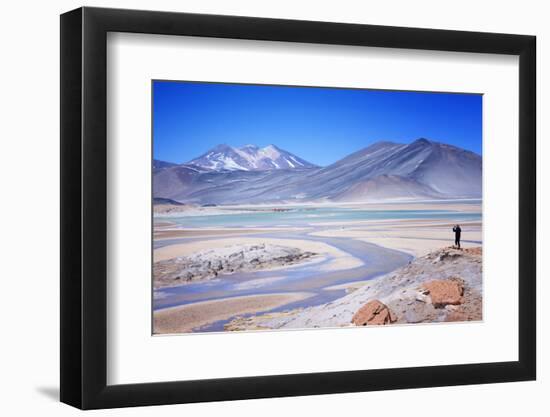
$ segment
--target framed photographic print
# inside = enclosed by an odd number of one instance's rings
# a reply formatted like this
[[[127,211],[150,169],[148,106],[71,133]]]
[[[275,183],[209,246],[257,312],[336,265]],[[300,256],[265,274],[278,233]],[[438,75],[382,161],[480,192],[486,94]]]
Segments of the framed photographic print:
[[[535,257],[535,37],[529,36],[147,11],[83,8],[61,15],[61,184],[62,188],[61,355],[61,401],[85,409],[531,380],[536,376]]]

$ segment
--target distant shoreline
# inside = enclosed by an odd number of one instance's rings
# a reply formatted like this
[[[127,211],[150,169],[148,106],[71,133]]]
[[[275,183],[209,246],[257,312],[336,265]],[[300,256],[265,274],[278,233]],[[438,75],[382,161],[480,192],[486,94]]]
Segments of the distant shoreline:
[[[264,204],[231,204],[208,206],[202,206],[194,204],[184,204],[173,207],[173,211],[167,212],[165,210],[159,209],[159,205],[153,207],[154,218],[160,220],[168,220],[174,217],[197,216],[227,214],[243,214],[252,212],[271,211],[279,207],[287,209],[298,208],[324,208],[337,207],[354,209],[375,210],[434,210],[444,205],[450,210],[466,212],[476,212],[475,206],[482,203],[482,199],[449,199],[447,200],[410,200],[388,201],[352,202],[333,202],[329,201],[311,202],[287,202]]]

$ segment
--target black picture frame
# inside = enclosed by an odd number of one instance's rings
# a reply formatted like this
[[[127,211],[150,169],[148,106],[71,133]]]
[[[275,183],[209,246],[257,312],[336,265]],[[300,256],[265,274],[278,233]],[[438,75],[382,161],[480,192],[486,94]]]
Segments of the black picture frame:
[[[163,12],[94,8],[83,7],[61,15],[61,357],[61,401],[82,409],[89,409],[276,397],[533,380],[536,376],[536,61],[536,38],[532,36],[288,20]],[[107,180],[106,41],[108,32],[120,32],[328,44],[517,55],[519,59],[519,294],[519,361],[507,362],[264,376],[107,386],[107,261]]]

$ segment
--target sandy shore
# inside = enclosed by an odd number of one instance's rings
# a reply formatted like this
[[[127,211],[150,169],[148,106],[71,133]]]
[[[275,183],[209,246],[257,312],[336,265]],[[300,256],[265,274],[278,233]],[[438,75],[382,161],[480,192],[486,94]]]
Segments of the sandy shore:
[[[172,224],[163,223],[166,225],[173,226],[171,227],[157,227],[157,223],[155,223],[154,238],[156,240],[163,240],[189,238],[201,238],[199,237],[209,238],[213,237],[238,236],[253,234],[261,234],[284,231],[298,231],[311,230],[311,228],[219,228],[183,229],[179,229]]]
[[[220,320],[225,320],[238,315],[264,312],[287,304],[305,299],[312,295],[308,293],[286,293],[282,294],[269,294],[246,296],[200,302],[191,304],[159,310],[154,312],[153,316],[155,334],[184,333],[189,332],[195,329]]]
[[[160,229],[171,228],[177,225],[175,223],[161,220],[155,219],[153,225],[154,223],[154,227],[155,231],[159,230]]]
[[[362,265],[364,263],[359,259],[354,257],[345,252],[325,243],[314,241],[294,239],[260,238],[243,237],[241,238],[227,238],[177,244],[165,246],[154,251],[154,262],[170,259],[183,256],[188,256],[194,253],[206,250],[240,245],[250,244],[254,245],[267,244],[291,247],[297,248],[305,252],[311,252],[330,257],[330,261],[319,268],[323,271],[351,269]],[[323,259],[319,257],[310,262],[319,262]]]
[[[432,220],[423,221],[419,220],[394,220],[390,222],[376,222],[366,225],[351,226],[339,229],[331,229],[310,233],[314,236],[325,237],[341,237],[352,238],[408,253],[416,257],[421,257],[438,248],[453,244],[452,224],[447,221],[440,222]],[[466,248],[479,246],[479,243],[482,239],[482,231],[481,222],[462,222],[462,247]]]

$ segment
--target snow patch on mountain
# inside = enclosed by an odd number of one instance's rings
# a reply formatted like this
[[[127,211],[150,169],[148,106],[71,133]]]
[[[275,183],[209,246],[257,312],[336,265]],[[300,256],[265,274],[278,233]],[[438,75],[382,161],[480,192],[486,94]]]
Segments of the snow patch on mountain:
[[[257,145],[246,145],[239,148],[226,145],[219,145],[209,151],[187,163],[219,171],[232,171],[236,170],[249,171],[256,171],[280,169],[311,168],[316,166],[272,144],[260,149]]]

